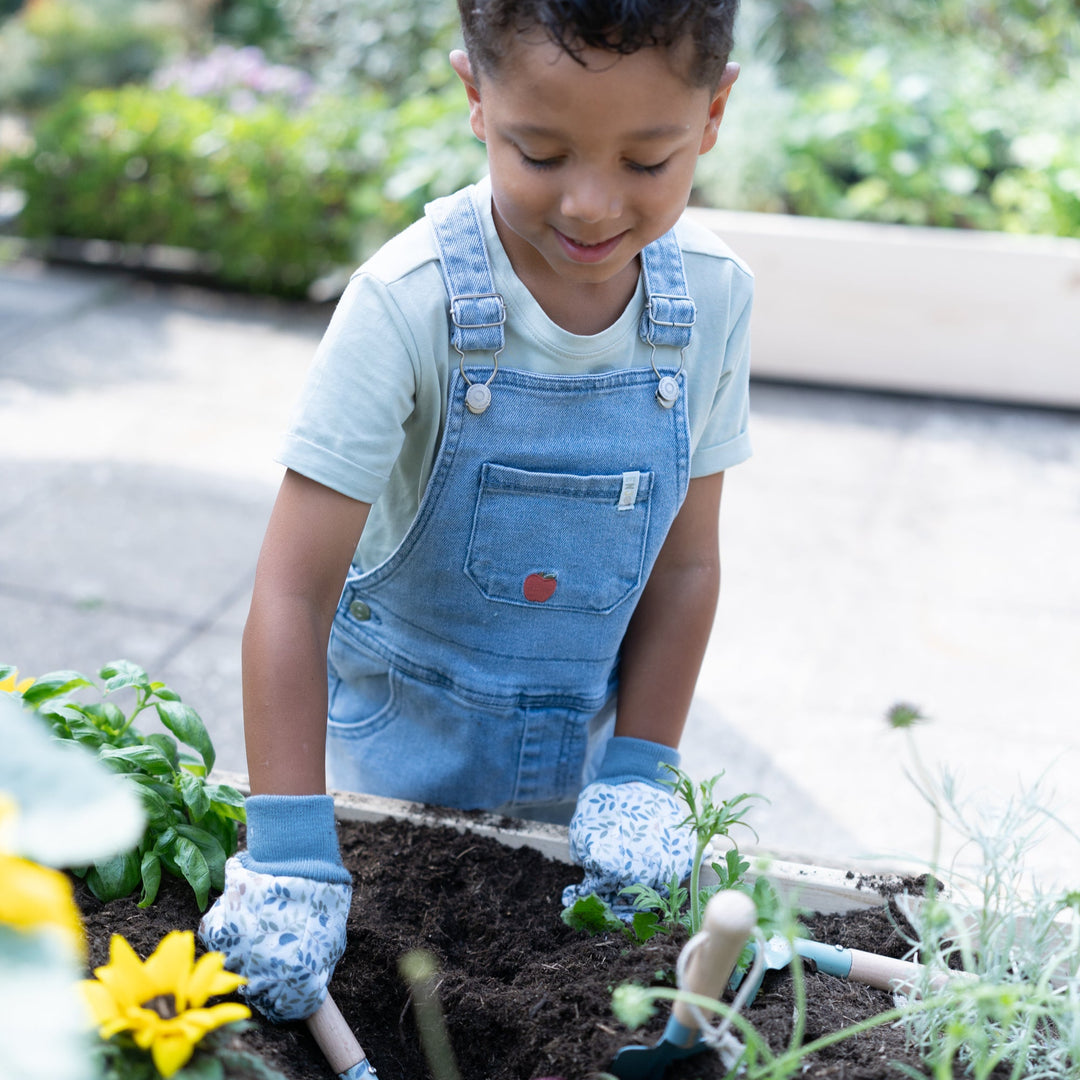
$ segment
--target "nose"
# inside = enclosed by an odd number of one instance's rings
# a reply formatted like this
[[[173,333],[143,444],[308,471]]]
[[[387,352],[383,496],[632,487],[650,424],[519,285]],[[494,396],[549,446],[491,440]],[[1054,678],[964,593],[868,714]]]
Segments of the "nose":
[[[565,218],[593,224],[619,217],[622,212],[622,199],[617,185],[608,177],[595,170],[577,170],[568,180],[562,196],[560,209]]]

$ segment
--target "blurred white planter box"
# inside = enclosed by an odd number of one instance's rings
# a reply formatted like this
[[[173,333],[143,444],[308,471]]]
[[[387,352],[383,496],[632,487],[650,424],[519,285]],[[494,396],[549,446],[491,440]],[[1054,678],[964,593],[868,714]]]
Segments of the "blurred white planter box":
[[[759,376],[864,388],[978,398],[1069,408],[1080,406],[1080,240],[863,223],[695,208],[689,212],[728,243],[751,267],[756,276],[752,371]]]

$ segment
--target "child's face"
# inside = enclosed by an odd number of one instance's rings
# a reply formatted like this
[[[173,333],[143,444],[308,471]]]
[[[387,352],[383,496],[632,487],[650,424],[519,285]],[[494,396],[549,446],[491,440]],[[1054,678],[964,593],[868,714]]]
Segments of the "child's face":
[[[659,48],[646,48],[626,56],[591,50],[584,53],[585,67],[549,41],[518,38],[495,73],[485,73],[477,81],[464,53],[455,52],[450,59],[468,89],[473,132],[487,144],[496,225],[516,272],[531,287],[587,286],[636,279],[638,252],[673,226],[687,204],[697,157],[713,146],[728,94],[739,70],[730,64],[718,90],[687,85],[679,56]]]

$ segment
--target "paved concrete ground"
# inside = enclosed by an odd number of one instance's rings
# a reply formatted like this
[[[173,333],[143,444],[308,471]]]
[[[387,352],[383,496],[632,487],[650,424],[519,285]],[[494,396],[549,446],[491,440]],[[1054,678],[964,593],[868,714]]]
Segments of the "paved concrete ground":
[[[772,801],[754,815],[763,846],[826,861],[930,856],[931,816],[905,775],[906,740],[885,728],[881,715],[898,699],[914,701],[935,718],[915,736],[931,771],[948,762],[964,791],[993,801],[1013,796],[1043,773],[1061,820],[1080,832],[1080,709],[1080,414],[754,383],[754,458],[727,477],[722,524],[725,576],[720,611],[684,745],[687,767],[700,778],[726,769],[722,791],[759,791]],[[68,666],[90,673],[114,658],[129,657],[169,683],[205,717],[225,768],[245,772],[240,715],[239,640],[261,536],[280,476],[272,449],[330,311],[324,308],[251,300],[27,263],[0,269],[0,658],[31,674]],[[1080,844],[1057,829],[1036,849],[1030,865],[1043,877],[1080,882]]]

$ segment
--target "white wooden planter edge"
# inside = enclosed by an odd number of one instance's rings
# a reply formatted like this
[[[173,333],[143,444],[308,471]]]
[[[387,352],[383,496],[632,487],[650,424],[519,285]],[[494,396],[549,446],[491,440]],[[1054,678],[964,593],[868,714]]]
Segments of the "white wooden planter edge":
[[[420,825],[451,827],[459,831],[493,838],[509,847],[530,847],[550,858],[571,864],[566,827],[474,811],[464,812],[417,803],[349,792],[332,791],[337,817],[344,821],[374,821],[393,819]],[[767,852],[742,849],[752,865],[748,877],[752,880],[764,874],[783,893],[794,898],[806,909],[822,912],[842,912],[883,905],[900,884],[901,875],[885,873],[868,875],[849,869],[826,867],[779,858]],[[243,774],[215,771],[211,778],[214,782],[228,784],[247,794],[249,790],[247,777]]]

